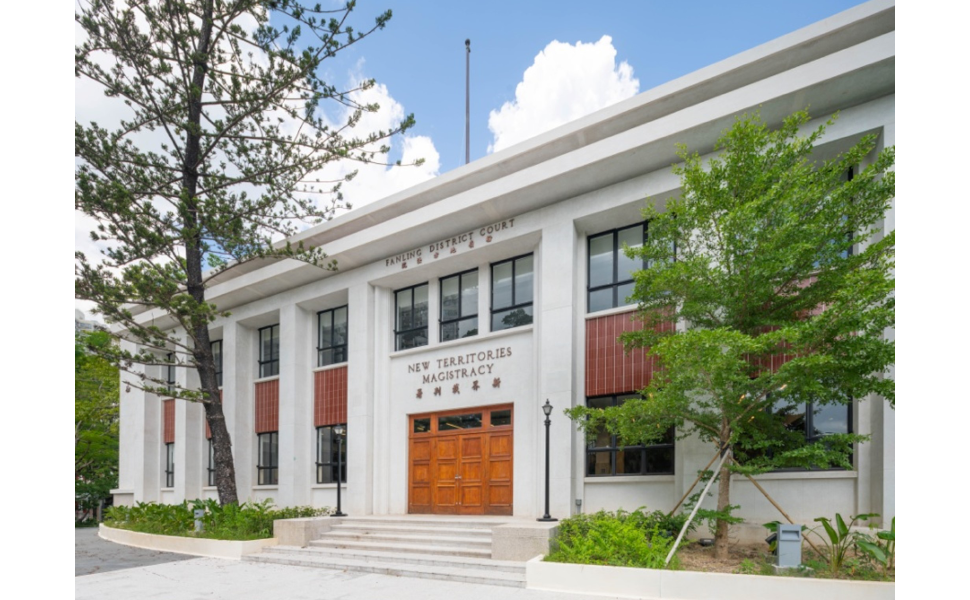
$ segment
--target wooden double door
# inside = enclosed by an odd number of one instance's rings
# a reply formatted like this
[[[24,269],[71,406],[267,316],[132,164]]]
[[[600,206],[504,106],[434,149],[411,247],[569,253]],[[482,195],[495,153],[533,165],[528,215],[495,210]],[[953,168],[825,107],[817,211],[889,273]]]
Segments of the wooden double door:
[[[512,404],[409,416],[409,514],[512,515],[513,433]]]

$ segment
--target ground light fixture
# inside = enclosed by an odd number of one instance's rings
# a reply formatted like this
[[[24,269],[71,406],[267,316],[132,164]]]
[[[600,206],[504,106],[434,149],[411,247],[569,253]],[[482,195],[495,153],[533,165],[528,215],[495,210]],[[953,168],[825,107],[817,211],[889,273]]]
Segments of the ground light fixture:
[[[341,483],[343,467],[342,463],[343,445],[343,439],[346,434],[346,428],[341,425],[336,425],[333,430],[338,442],[338,461],[337,484],[337,507],[336,512],[332,513],[330,517],[343,517],[347,516],[341,509]]]
[[[551,421],[550,417],[553,408],[548,399],[542,407],[542,410],[545,415],[545,510],[543,517],[537,519],[537,521],[544,522],[552,522],[559,520],[551,517],[549,508],[550,502],[550,428]]]

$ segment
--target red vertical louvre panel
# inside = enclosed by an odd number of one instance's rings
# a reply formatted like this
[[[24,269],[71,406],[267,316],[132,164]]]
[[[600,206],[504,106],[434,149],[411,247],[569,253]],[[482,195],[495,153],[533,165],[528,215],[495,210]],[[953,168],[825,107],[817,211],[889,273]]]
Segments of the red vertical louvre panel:
[[[316,372],[314,376],[314,421],[316,427],[347,423],[347,366]]]
[[[163,401],[163,442],[166,443],[175,443],[175,399],[167,399]]]
[[[255,383],[255,433],[262,433],[279,431],[279,379]]]
[[[643,323],[635,318],[635,313],[629,312],[586,320],[586,397],[634,392],[649,384],[654,368],[653,359],[647,359],[645,349],[637,348],[627,354],[618,338],[622,333],[642,329]],[[674,324],[664,324],[665,328],[672,328]]]

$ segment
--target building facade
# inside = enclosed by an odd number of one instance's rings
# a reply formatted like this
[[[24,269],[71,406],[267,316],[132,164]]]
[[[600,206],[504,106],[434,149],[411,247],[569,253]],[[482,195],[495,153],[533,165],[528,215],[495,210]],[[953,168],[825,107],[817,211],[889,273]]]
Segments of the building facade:
[[[841,112],[815,151],[820,158],[836,154],[870,132],[878,134],[879,148],[894,145],[894,2],[875,0],[686,76],[304,232],[294,240],[323,248],[340,266],[336,273],[292,261],[256,263],[234,269],[210,288],[209,299],[232,315],[213,324],[212,336],[220,363],[225,410],[232,440],[240,498],[274,500],[277,505],[335,505],[337,476],[344,478],[343,507],[350,514],[487,514],[535,517],[544,514],[544,402],[551,402],[551,513],[559,517],[602,509],[672,509],[710,458],[712,449],[696,440],[670,440],[652,447],[622,448],[607,434],[589,444],[562,410],[576,405],[609,406],[647,384],[652,368],[641,352],[624,354],[616,336],[635,325],[627,298],[634,264],[618,249],[639,244],[650,231],[640,214],[646,197],[659,207],[678,192],[679,180],[671,172],[677,142],[709,154],[718,135],[741,113],[758,110],[769,125],[806,106],[819,120]],[[201,406],[156,397],[132,388],[122,394],[120,483],[115,502],[178,500],[217,496],[211,480],[209,443]],[[848,409],[816,412],[813,431],[871,434],[871,441],[855,448],[853,470],[768,473],[757,480],[792,517],[803,522],[833,513],[894,515],[894,413],[882,398],[864,398]],[[732,481],[732,501],[741,505],[739,515],[757,524],[780,516],[749,481]],[[193,372],[173,368],[167,378],[193,386]],[[343,471],[339,473],[337,432],[345,428]],[[883,234],[894,229],[893,209],[883,220]],[[164,315],[148,311],[138,317],[164,323]]]

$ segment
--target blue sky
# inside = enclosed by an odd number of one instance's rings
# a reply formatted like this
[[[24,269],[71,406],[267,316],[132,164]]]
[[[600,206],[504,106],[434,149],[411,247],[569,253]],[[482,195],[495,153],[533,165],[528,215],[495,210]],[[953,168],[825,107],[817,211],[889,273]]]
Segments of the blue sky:
[[[812,2],[749,1],[745,2],[651,2],[505,1],[471,2],[380,1],[361,0],[353,17],[360,28],[387,7],[394,13],[386,29],[350,48],[329,66],[334,80],[341,80],[351,67],[387,86],[387,92],[418,120],[411,134],[430,137],[440,156],[440,174],[464,163],[464,39],[472,39],[471,72],[471,160],[485,156],[494,137],[488,127],[490,113],[515,100],[516,87],[539,53],[555,40],[569,44],[598,42],[604,35],[611,36],[617,65],[627,62],[641,92],[855,6],[858,0],[816,0]]]

